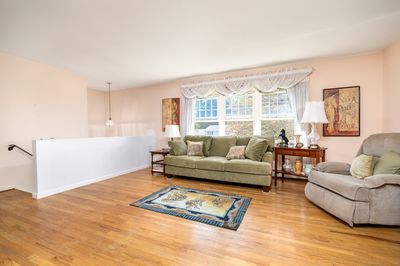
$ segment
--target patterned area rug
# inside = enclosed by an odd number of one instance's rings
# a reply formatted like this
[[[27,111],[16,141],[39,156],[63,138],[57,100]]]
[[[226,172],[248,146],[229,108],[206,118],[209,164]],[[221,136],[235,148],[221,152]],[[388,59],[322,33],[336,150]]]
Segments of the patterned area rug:
[[[251,198],[211,191],[198,190],[177,186],[168,186],[131,204],[130,205],[187,219],[234,230],[237,230],[251,201]]]

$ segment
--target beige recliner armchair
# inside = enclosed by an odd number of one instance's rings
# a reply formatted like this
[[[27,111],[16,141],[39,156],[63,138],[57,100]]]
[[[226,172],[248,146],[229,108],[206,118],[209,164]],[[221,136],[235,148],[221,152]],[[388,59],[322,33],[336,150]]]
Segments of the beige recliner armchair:
[[[354,177],[350,175],[350,164],[335,162],[325,162],[317,165],[310,174],[305,190],[305,194],[306,198],[326,211],[344,221],[350,225],[359,224],[400,225],[400,175],[392,174],[383,174],[370,176],[362,180]],[[362,154],[371,155],[375,157],[381,157],[385,151],[395,151],[400,153],[400,133],[383,133],[369,136],[362,144],[356,156]]]

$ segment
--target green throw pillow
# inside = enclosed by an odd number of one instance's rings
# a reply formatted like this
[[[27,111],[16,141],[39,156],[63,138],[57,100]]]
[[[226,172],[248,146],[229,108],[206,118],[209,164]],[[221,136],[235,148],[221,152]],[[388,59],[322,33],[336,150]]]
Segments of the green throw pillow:
[[[269,145],[267,140],[265,139],[260,139],[256,137],[252,137],[254,138],[251,138],[247,146],[246,145],[245,156],[247,158],[256,161],[260,161],[267,150]]]
[[[186,155],[187,153],[187,146],[185,142],[181,141],[168,141],[168,144],[170,148],[170,154],[173,155],[177,156],[182,155]]]
[[[361,154],[354,159],[351,165],[350,170],[351,175],[360,179],[363,179],[369,176],[372,176],[374,168],[374,160],[373,156],[369,156],[367,155]]]
[[[390,152],[385,152],[381,158],[380,158],[375,166],[373,173],[374,175],[381,174],[400,174],[400,154],[396,152],[392,151],[388,151]]]

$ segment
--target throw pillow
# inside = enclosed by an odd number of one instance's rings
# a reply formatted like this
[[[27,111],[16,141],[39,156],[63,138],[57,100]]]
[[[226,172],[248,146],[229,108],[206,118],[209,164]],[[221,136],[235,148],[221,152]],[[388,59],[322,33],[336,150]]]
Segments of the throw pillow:
[[[245,155],[244,155],[246,147],[247,146],[234,146],[230,147],[228,154],[227,153],[226,157],[228,160],[235,159],[245,159]]]
[[[351,165],[350,170],[351,175],[360,179],[363,179],[369,176],[372,176],[373,172],[374,164],[374,160],[373,156],[370,156],[362,154],[360,155],[354,159]]]
[[[184,140],[187,144],[187,140],[188,141],[196,142],[203,141],[203,152],[204,156],[209,156],[209,151],[211,146],[212,138],[211,136],[200,136],[186,135],[184,138]]]
[[[187,142],[188,146],[187,153],[188,156],[204,156],[203,151],[203,141],[196,142],[188,141]]]
[[[260,161],[267,150],[269,145],[268,146],[268,141],[265,139],[261,139],[254,137],[252,138],[251,138],[245,150],[245,157],[252,160],[256,161]]]
[[[375,166],[373,173],[374,175],[379,174],[400,174],[400,154],[396,152],[392,151],[388,151],[390,152],[385,152],[381,158],[380,158]]]
[[[185,142],[181,141],[168,141],[168,144],[170,148],[170,154],[173,155],[177,156],[182,155],[186,155],[187,153],[187,146]]]

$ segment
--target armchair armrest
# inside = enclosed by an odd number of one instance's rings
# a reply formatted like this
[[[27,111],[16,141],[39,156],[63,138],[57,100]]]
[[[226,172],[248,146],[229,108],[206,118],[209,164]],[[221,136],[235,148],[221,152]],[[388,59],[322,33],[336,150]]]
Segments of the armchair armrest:
[[[315,166],[313,169],[314,170],[322,172],[337,174],[344,175],[351,175],[350,173],[350,169],[351,165],[347,163],[339,162],[322,162]]]
[[[364,179],[365,183],[368,188],[376,188],[387,184],[396,185],[400,185],[400,175],[392,174],[377,174],[379,175],[375,175],[367,177]]]

